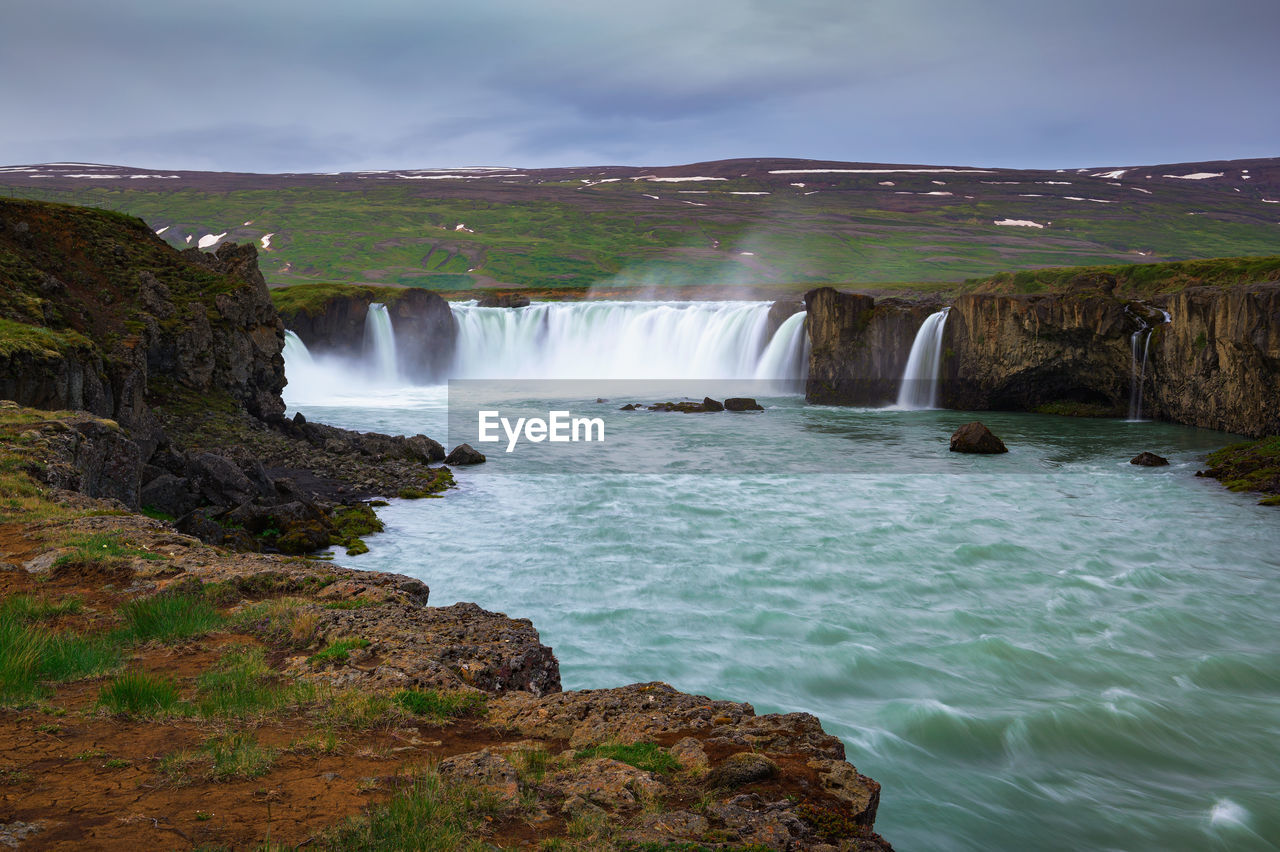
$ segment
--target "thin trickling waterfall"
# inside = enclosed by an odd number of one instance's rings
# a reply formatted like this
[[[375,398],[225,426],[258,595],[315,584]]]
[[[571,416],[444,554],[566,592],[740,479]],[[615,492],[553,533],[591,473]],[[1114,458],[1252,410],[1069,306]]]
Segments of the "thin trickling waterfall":
[[[644,302],[596,301],[535,303],[523,308],[482,308],[466,302],[452,305],[459,326],[458,345],[452,377],[471,379],[525,378],[726,379],[796,380],[804,376],[804,313],[790,316],[770,339],[765,339],[770,302]]]
[[[366,317],[364,341],[364,350],[373,368],[375,379],[385,383],[394,383],[399,379],[394,331],[390,315],[384,303],[370,303]]]
[[[898,407],[908,409],[924,409],[937,408],[939,403],[943,333],[950,308],[945,308],[926,317],[915,338],[903,376],[897,403]]]
[[[1129,421],[1140,421],[1142,417],[1142,407],[1145,375],[1151,338],[1155,327],[1144,319],[1135,315],[1141,327],[1131,335],[1131,357],[1132,361],[1131,384],[1128,417]],[[1163,311],[1165,324],[1171,320],[1171,314]]]

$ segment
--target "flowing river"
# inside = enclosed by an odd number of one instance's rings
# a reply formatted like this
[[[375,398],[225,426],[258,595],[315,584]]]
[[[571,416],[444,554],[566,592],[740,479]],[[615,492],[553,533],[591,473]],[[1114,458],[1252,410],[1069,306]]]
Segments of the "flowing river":
[[[877,829],[900,850],[1280,849],[1280,652],[1275,625],[1280,606],[1280,513],[1192,474],[1230,435],[1168,424],[983,412],[980,416],[1011,448],[1006,456],[957,456],[947,451],[949,433],[976,415],[946,410],[861,409],[808,406],[796,392],[760,396],[766,411],[746,414],[617,413],[617,402],[670,399],[657,393],[596,403],[618,389],[603,378],[668,378],[675,346],[713,394],[716,380],[800,377],[802,318],[762,340],[763,309],[713,303],[622,308],[573,323],[574,306],[490,309],[460,306],[459,375],[580,379],[549,405],[592,416],[607,409],[619,442],[649,449],[640,469],[583,444],[530,455],[486,444],[487,465],[455,469],[458,487],[439,500],[398,501],[379,511],[388,531],[369,539],[370,554],[335,559],[353,567],[401,572],[427,581],[434,605],[465,601],[532,620],[559,659],[566,690],[661,679],[687,692],[752,702],[759,712],[807,710],[847,744],[849,761],[884,785]],[[380,368],[313,360],[291,340],[287,402],[309,418],[352,429],[445,436],[447,388],[400,386]],[[1146,449],[1170,458],[1168,468],[1136,468],[1127,459]],[[515,395],[513,408],[547,409],[549,400]]]

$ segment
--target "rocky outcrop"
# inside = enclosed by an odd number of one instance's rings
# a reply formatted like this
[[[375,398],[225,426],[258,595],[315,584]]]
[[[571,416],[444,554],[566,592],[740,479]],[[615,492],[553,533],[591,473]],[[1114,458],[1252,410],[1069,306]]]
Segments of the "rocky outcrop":
[[[1163,306],[1172,316],[1171,324],[1156,328],[1150,345],[1143,413],[1157,418],[1256,437],[1280,434],[1280,283],[1270,282],[1226,288],[1195,287],[1170,295]]]
[[[370,303],[381,303],[387,306],[395,333],[398,363],[403,374],[411,380],[428,382],[441,380],[452,361],[457,335],[457,324],[447,302],[434,292],[413,288],[386,288],[354,285],[342,287],[300,285],[276,292],[277,304],[285,326],[299,336],[312,353],[358,357],[363,355],[365,323]]]
[[[1254,436],[1280,433],[1280,283],[1272,282],[1224,287],[1192,287],[1142,303],[1116,297],[1113,276],[1077,276],[1063,293],[1021,295],[973,293],[955,297],[943,331],[942,406],[965,410],[1028,410],[1120,416],[1127,414],[1135,375],[1135,333],[1139,365],[1146,352],[1142,384],[1142,416]],[[806,397],[812,402],[852,405],[881,404],[894,399],[916,330],[935,305],[905,303],[820,288],[806,295],[812,348]]]
[[[1133,372],[1130,338],[1141,326],[1122,302],[1101,292],[1010,296],[964,295],[955,298],[943,335],[944,345],[942,399],[945,407],[972,410],[997,409],[1032,410],[1042,405],[1064,402],[1087,404],[1122,416],[1126,410]]]
[[[879,405],[895,401],[915,336],[927,316],[941,307],[933,301],[915,302],[892,298],[877,301],[870,296],[822,288],[808,292],[805,297],[811,346],[805,399],[813,403],[837,405]]]
[[[532,302],[527,295],[512,293],[486,293],[477,302],[477,307],[492,307],[513,308],[526,307]]]

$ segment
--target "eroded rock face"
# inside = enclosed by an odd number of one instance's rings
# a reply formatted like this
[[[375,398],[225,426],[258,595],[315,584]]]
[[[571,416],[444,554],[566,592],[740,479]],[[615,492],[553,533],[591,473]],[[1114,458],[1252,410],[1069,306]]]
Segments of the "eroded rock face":
[[[1132,372],[1131,336],[1141,326],[1120,301],[1097,291],[1057,295],[1008,296],[980,294],[961,295],[955,299],[945,327],[942,394],[944,406],[972,410],[995,409],[1028,410],[1054,402],[1084,403],[1121,415],[1127,406]]]
[[[876,300],[866,295],[841,292],[830,288],[822,288],[806,293],[805,302],[808,313],[808,330],[811,344],[806,396],[808,402],[836,405],[876,405],[895,401],[915,336],[927,316],[940,309],[940,304],[932,301],[914,302],[898,299]]]
[[[457,324],[447,302],[434,292],[418,289],[394,291],[394,298],[377,288],[354,286],[344,289],[342,295],[329,298],[309,309],[285,309],[282,314],[285,326],[298,335],[312,352],[359,356],[363,353],[365,323],[370,303],[386,303],[395,332],[398,363],[407,378],[423,381],[436,381],[442,377],[452,361],[457,335]]]
[[[1170,324],[1157,327],[1150,346],[1143,415],[1258,437],[1280,433],[1280,283],[1271,282],[1226,288],[1192,287],[1169,296],[1165,306],[1173,318]]]
[[[369,607],[352,610],[328,610],[321,615],[318,630],[326,637],[355,636],[374,640],[370,646],[352,657],[352,664],[329,670],[326,677],[336,683],[391,689],[473,688],[492,693],[520,691],[537,696],[560,691],[559,665],[551,649],[543,644],[529,619],[511,619],[504,614],[486,611],[469,602],[446,607],[414,608]],[[362,590],[343,591],[344,599],[358,598]],[[304,657],[298,661],[299,672],[311,672]]]

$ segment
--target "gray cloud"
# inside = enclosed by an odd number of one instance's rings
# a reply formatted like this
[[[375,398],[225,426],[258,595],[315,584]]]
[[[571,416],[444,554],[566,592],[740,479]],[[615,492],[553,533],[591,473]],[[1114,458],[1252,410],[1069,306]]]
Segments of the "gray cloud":
[[[659,164],[741,156],[787,156],[877,161],[1064,166],[1274,155],[1280,127],[1274,84],[1280,73],[1274,37],[1280,30],[1280,7],[1271,0],[1079,0],[1070,4],[999,0],[656,0],[630,9],[584,0],[477,0],[467,6],[417,0],[367,0],[359,4],[233,0],[203,6],[143,0],[17,0],[0,33],[0,163],[87,159],[149,166],[283,171],[495,163],[535,166],[599,163]]]

